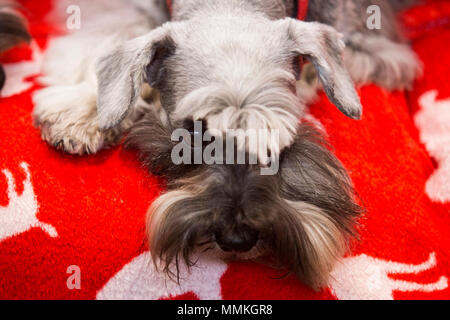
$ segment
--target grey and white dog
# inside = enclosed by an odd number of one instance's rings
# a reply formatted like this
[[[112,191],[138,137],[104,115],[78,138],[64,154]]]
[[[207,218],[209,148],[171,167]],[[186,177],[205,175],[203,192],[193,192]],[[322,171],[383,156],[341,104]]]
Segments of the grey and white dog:
[[[103,0],[83,9],[88,15],[80,31],[57,40],[50,46],[42,80],[48,87],[35,94],[34,118],[45,140],[55,147],[74,154],[93,153],[118,141],[127,132],[126,145],[140,150],[142,159],[152,173],[166,177],[168,190],[153,203],[148,214],[149,245],[155,262],[170,275],[177,275],[180,258],[189,266],[194,264],[193,254],[199,249],[213,249],[225,258],[254,258],[267,253],[276,264],[295,274],[305,283],[315,288],[324,286],[335,263],[346,252],[362,209],[355,201],[355,193],[346,171],[314,129],[299,122],[313,89],[300,80],[299,59],[306,57],[330,100],[348,117],[360,119],[362,109],[352,78],[359,84],[374,82],[390,89],[408,88],[420,68],[414,53],[403,41],[394,18],[395,8],[386,0],[310,0],[306,23],[292,18],[294,4],[292,0],[174,0],[170,23],[165,2],[156,0],[112,1]],[[174,129],[183,128],[192,131],[194,121],[202,121],[204,127],[221,133],[230,129],[279,130],[277,145],[267,144],[269,154],[278,156],[280,164],[278,173],[271,176],[259,175],[260,165],[217,164],[175,165],[170,157],[175,143],[170,137]],[[369,31],[366,26],[367,6],[377,4],[382,12],[382,29]],[[150,96],[160,98],[148,104]]]

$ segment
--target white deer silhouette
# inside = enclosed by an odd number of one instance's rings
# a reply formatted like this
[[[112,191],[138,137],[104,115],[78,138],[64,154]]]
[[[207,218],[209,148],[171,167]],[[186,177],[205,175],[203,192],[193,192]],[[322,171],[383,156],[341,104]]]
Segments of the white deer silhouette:
[[[7,179],[9,204],[5,207],[0,207],[0,242],[11,237],[27,231],[32,228],[40,228],[51,237],[57,237],[58,234],[54,227],[48,224],[39,221],[36,216],[39,207],[37,201],[31,182],[31,175],[27,163],[22,163],[20,164],[26,175],[26,179],[24,182],[24,188],[23,193],[19,196],[16,191],[14,178],[9,170],[1,170]]]
[[[31,41],[30,47],[32,51],[32,55],[31,60],[13,63],[7,63],[2,65],[5,71],[7,80],[4,87],[1,92],[1,97],[9,97],[14,95],[19,94],[29,89],[33,84],[32,82],[27,80],[27,78],[37,74],[41,71],[41,67],[43,59],[43,54],[38,44],[34,41]]]
[[[180,262],[180,285],[171,280],[163,273],[156,271],[149,252],[145,252],[134,259],[114,276],[108,282],[97,294],[97,299],[102,300],[153,300],[175,296],[190,292],[195,293],[198,298],[204,300],[222,300],[220,279],[228,267],[224,262],[217,258],[201,256],[196,265],[189,271],[184,263]]]
[[[437,263],[435,254],[431,253],[427,261],[417,265],[390,262],[373,258],[363,254],[358,256],[344,259],[332,272],[332,280],[330,286],[334,294],[338,299],[347,300],[393,300],[393,291],[397,291],[410,292],[415,291],[430,292],[447,289],[448,285],[448,280],[445,276],[441,276],[437,282],[426,284],[421,284],[413,282],[390,279],[387,274],[417,274],[431,269],[435,267]]]
[[[420,139],[430,154],[439,164],[439,168],[434,172],[426,183],[425,190],[431,200],[444,203],[450,201],[450,98],[438,101],[437,98],[438,92],[435,89],[422,95],[419,100],[422,109],[416,114],[415,119],[416,125],[420,131]]]

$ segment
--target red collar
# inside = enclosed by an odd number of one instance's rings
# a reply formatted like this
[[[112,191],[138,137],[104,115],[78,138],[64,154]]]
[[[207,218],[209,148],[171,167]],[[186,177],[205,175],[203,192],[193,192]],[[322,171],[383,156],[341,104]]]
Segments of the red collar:
[[[296,0],[297,2],[298,13],[297,15],[298,19],[303,20],[305,20],[307,15],[308,8],[308,4],[309,0]],[[172,2],[171,0],[167,0],[168,5],[171,12],[172,7],[171,2]]]
[[[303,20],[305,20],[307,16],[308,6],[308,4],[309,0],[298,0],[298,16],[297,14],[298,19]]]

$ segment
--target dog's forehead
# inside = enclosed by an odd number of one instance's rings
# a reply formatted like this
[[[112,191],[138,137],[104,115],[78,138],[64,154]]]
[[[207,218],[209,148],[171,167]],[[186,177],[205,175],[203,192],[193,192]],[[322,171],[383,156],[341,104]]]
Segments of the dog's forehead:
[[[181,50],[200,51],[205,55],[209,53],[217,55],[217,50],[222,50],[228,54],[234,50],[240,50],[247,51],[260,56],[272,56],[284,50],[288,44],[287,35],[283,33],[277,24],[267,19],[255,18],[245,18],[240,19],[233,16],[221,15],[213,18],[193,19],[185,23],[174,35],[174,40]],[[262,50],[269,48],[271,50]]]

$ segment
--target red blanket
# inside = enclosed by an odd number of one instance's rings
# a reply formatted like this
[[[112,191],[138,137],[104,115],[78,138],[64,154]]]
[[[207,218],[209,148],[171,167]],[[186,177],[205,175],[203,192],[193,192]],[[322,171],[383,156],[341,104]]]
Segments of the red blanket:
[[[367,210],[360,232],[362,240],[354,244],[353,252],[335,268],[329,288],[316,293],[291,277],[277,279],[278,271],[252,262],[224,262],[203,258],[190,274],[185,272],[179,287],[153,270],[147,250],[144,231],[144,218],[148,206],[161,191],[160,183],[141,167],[134,152],[123,150],[120,146],[92,156],[78,157],[61,154],[41,141],[38,130],[32,126],[31,112],[33,107],[30,96],[37,87],[34,80],[39,71],[42,54],[50,37],[56,33],[57,27],[46,23],[44,17],[51,7],[51,0],[40,1],[22,0],[34,41],[30,46],[14,50],[1,57],[8,77],[0,106],[0,299],[109,299],[113,298],[146,299],[186,298],[201,299],[449,299],[450,253],[450,2],[434,0],[410,10],[402,16],[416,51],[424,63],[424,76],[416,82],[414,90],[408,93],[398,92],[391,93],[372,85],[359,89],[364,107],[364,119],[359,122],[347,119],[332,107],[323,94],[310,112],[325,128],[338,156],[348,169]]]

